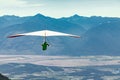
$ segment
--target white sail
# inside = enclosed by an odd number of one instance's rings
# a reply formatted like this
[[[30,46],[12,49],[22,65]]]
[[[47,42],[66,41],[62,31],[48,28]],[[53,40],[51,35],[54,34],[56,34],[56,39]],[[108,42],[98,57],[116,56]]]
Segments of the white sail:
[[[81,36],[70,34],[59,32],[47,30],[43,30],[41,31],[37,31],[28,33],[18,34],[10,36],[7,37],[10,38],[22,36],[67,36],[79,38]]]

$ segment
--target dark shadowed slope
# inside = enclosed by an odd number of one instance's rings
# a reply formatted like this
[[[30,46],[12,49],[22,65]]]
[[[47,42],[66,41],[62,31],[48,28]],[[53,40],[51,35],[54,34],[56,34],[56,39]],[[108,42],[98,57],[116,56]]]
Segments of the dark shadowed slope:
[[[0,76],[0,80],[11,80],[9,79],[5,76],[4,77],[1,73]]]

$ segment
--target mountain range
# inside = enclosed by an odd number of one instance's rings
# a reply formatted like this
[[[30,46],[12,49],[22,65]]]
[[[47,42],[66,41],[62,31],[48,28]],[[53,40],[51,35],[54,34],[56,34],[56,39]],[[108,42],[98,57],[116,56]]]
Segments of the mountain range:
[[[50,55],[70,55],[74,56],[89,55],[120,55],[120,42],[119,44],[120,38],[120,18],[110,17],[93,16],[89,17],[80,16],[76,14],[72,16],[68,17],[64,17],[56,19],[57,18],[52,18],[41,14],[37,14],[33,16],[30,16],[22,17],[11,15],[1,16],[0,19],[0,54],[25,54],[31,54]],[[47,51],[42,51],[41,49],[41,45],[43,42],[43,37],[31,37],[27,36],[15,38],[11,39],[7,38],[7,36],[18,33],[24,33],[28,32],[44,30],[45,29],[52,30],[62,32],[73,34],[81,36],[81,38],[61,37],[48,37],[47,40],[50,45]]]

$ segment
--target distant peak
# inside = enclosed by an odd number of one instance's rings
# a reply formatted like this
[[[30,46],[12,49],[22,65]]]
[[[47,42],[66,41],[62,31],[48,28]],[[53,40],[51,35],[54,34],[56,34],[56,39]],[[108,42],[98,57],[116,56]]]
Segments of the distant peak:
[[[74,15],[72,16],[74,17],[81,17],[77,14],[76,14]]]
[[[1,17],[17,17],[18,18],[20,16],[10,15],[5,15]]]
[[[79,16],[78,14],[75,14],[69,18],[79,18],[84,16]]]
[[[38,13],[38,14],[35,15],[35,17],[46,17],[43,15]]]

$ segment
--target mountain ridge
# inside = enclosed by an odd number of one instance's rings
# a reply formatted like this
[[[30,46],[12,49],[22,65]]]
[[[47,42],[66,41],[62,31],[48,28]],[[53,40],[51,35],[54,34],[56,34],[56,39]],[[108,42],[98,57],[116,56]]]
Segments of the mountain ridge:
[[[57,31],[73,34],[75,34],[81,36],[81,38],[79,39],[70,38],[62,37],[49,37],[48,40],[50,41],[48,41],[51,45],[45,53],[47,55],[91,55],[120,55],[119,52],[120,52],[119,48],[120,46],[119,42],[120,38],[118,34],[120,33],[119,30],[120,26],[120,18],[102,17],[98,16],[97,18],[96,16],[88,17],[80,16],[76,14],[70,17],[65,18],[58,18],[60,19],[52,18],[41,14],[37,14],[34,16],[23,17],[13,16],[13,18],[12,20],[12,16],[4,16],[4,18],[0,17],[0,26],[1,24],[0,31],[0,38],[1,36],[0,45],[0,54],[39,54],[44,53],[41,49],[41,45],[43,41],[43,38],[39,37],[24,37],[12,39],[7,39],[6,37],[13,34],[20,33],[36,31],[42,30],[48,28],[46,29]],[[9,18],[11,20],[6,20]],[[3,23],[4,21],[4,25]]]

